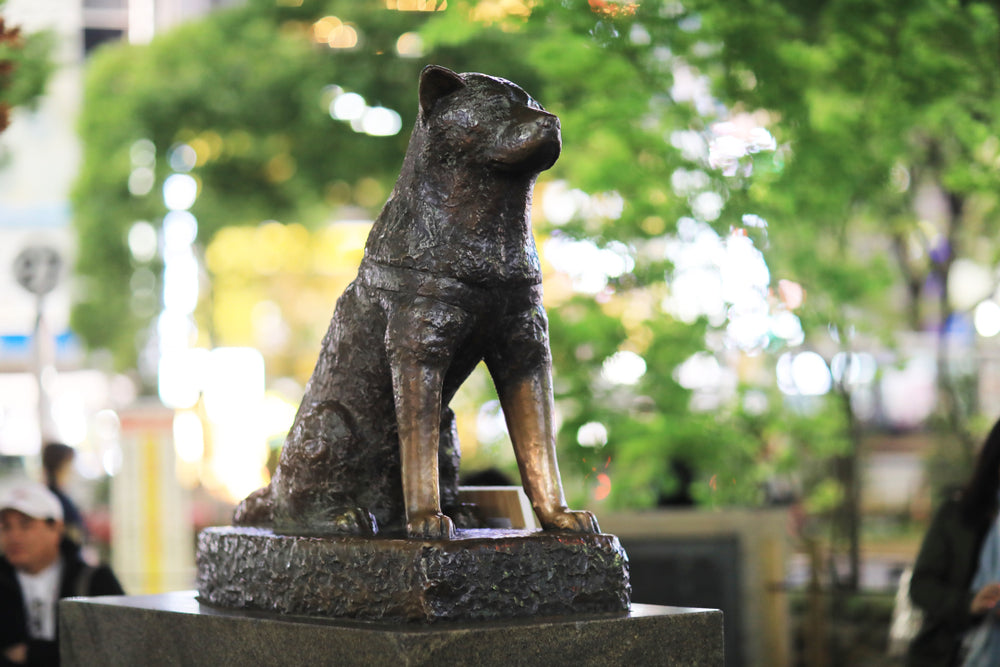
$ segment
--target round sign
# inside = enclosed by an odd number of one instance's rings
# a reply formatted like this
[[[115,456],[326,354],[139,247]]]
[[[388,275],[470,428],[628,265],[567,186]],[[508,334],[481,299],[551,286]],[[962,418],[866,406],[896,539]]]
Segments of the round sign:
[[[14,277],[22,287],[35,294],[40,296],[48,293],[54,289],[59,280],[62,267],[62,260],[58,252],[53,248],[46,246],[28,246],[22,250],[14,260]]]

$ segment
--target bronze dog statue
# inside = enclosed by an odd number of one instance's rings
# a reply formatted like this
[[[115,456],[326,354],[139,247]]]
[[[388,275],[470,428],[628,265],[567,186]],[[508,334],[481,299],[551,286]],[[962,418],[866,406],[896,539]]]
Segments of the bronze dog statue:
[[[542,305],[541,272],[528,217],[536,175],[554,165],[561,149],[560,123],[513,82],[477,73],[458,74],[440,66],[427,66],[420,76],[418,117],[396,186],[371,230],[358,276],[338,301],[317,362],[270,485],[251,494],[236,510],[235,524],[273,526],[276,532],[323,535],[407,532],[407,536],[436,539],[454,536],[453,514],[458,511],[458,444],[453,414],[447,407],[455,392],[479,362],[484,360],[496,387],[515,452],[524,489],[544,529],[599,533],[593,514],[567,509],[556,459],[553,391],[546,315]]]

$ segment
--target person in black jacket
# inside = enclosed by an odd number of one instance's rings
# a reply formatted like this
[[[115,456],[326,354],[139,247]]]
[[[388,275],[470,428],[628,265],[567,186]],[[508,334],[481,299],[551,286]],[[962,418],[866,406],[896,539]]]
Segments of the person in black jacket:
[[[52,442],[43,446],[41,454],[42,467],[46,485],[60,501],[63,509],[63,521],[65,529],[65,535],[79,545],[85,544],[87,540],[87,530],[83,516],[75,503],[64,490],[72,469],[72,464],[75,458],[75,449],[63,443]]]
[[[981,622],[987,613],[998,613],[997,606],[1000,601],[1000,582],[992,582],[975,591],[971,590],[971,583],[978,567],[982,543],[996,515],[1000,488],[1000,420],[987,437],[980,452],[971,479],[961,492],[945,501],[936,513],[922,543],[914,568],[910,584],[910,599],[924,613],[924,622],[908,648],[907,667],[945,667],[959,664],[962,640],[967,631]]]
[[[113,572],[106,566],[93,567],[81,559],[78,546],[65,536],[62,507],[58,498],[42,484],[24,481],[8,489],[0,498],[0,595],[0,666],[19,665],[59,665],[56,612],[58,600],[67,597],[123,594],[123,590]]]

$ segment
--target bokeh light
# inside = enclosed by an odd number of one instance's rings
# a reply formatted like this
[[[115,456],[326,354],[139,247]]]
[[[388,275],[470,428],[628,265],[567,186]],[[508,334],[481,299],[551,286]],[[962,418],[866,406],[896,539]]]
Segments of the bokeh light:
[[[403,34],[397,39],[396,48],[398,55],[405,58],[417,58],[423,56],[424,50],[422,39],[418,33],[412,32],[408,32]]]
[[[131,227],[129,231],[127,240],[129,249],[132,256],[137,262],[144,263],[150,261],[157,256],[158,248],[158,242],[157,233],[153,225],[146,221],[137,221]]]
[[[631,351],[621,350],[605,360],[602,366],[602,377],[610,383],[618,385],[636,385],[647,370],[646,361],[639,355]]]
[[[336,120],[350,121],[360,118],[364,113],[366,106],[364,98],[360,95],[356,93],[345,93],[336,97],[331,104],[330,109],[331,116]]]
[[[987,338],[995,336],[1000,333],[1000,305],[992,299],[988,299],[979,303],[976,307],[974,313],[974,325],[976,330],[979,335]]]
[[[787,395],[814,396],[820,396],[829,392],[832,387],[832,378],[830,370],[822,356],[811,350],[798,353],[787,352],[779,357],[776,368],[776,376],[779,389]]]
[[[189,209],[194,203],[198,194],[198,184],[195,178],[187,174],[180,174],[176,173],[169,176],[164,182],[163,193],[164,202],[168,209],[175,211]]]
[[[399,114],[393,110],[383,107],[371,107],[366,110],[362,118],[362,130],[367,134],[373,136],[393,136],[399,133],[402,127],[402,120]]]
[[[194,148],[187,144],[179,144],[172,147],[169,153],[168,160],[169,165],[172,170],[179,173],[185,173],[190,171],[195,167],[198,162],[198,155]]]
[[[608,433],[606,427],[599,422],[594,421],[582,425],[577,432],[577,440],[578,444],[584,447],[592,447],[596,448],[605,446],[608,441]]]
[[[142,196],[151,192],[155,184],[155,174],[152,168],[144,167],[138,167],[132,170],[129,176],[128,183],[128,191],[134,196]]]

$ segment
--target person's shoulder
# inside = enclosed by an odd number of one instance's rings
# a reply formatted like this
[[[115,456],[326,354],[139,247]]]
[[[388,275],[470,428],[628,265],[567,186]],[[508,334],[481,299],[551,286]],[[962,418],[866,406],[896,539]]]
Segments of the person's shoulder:
[[[0,553],[0,579],[13,579],[15,575],[15,571],[13,565]]]
[[[106,564],[100,564],[95,566],[88,566],[93,568],[90,584],[90,590],[89,594],[94,596],[113,595],[124,595],[124,590],[110,566]]]

